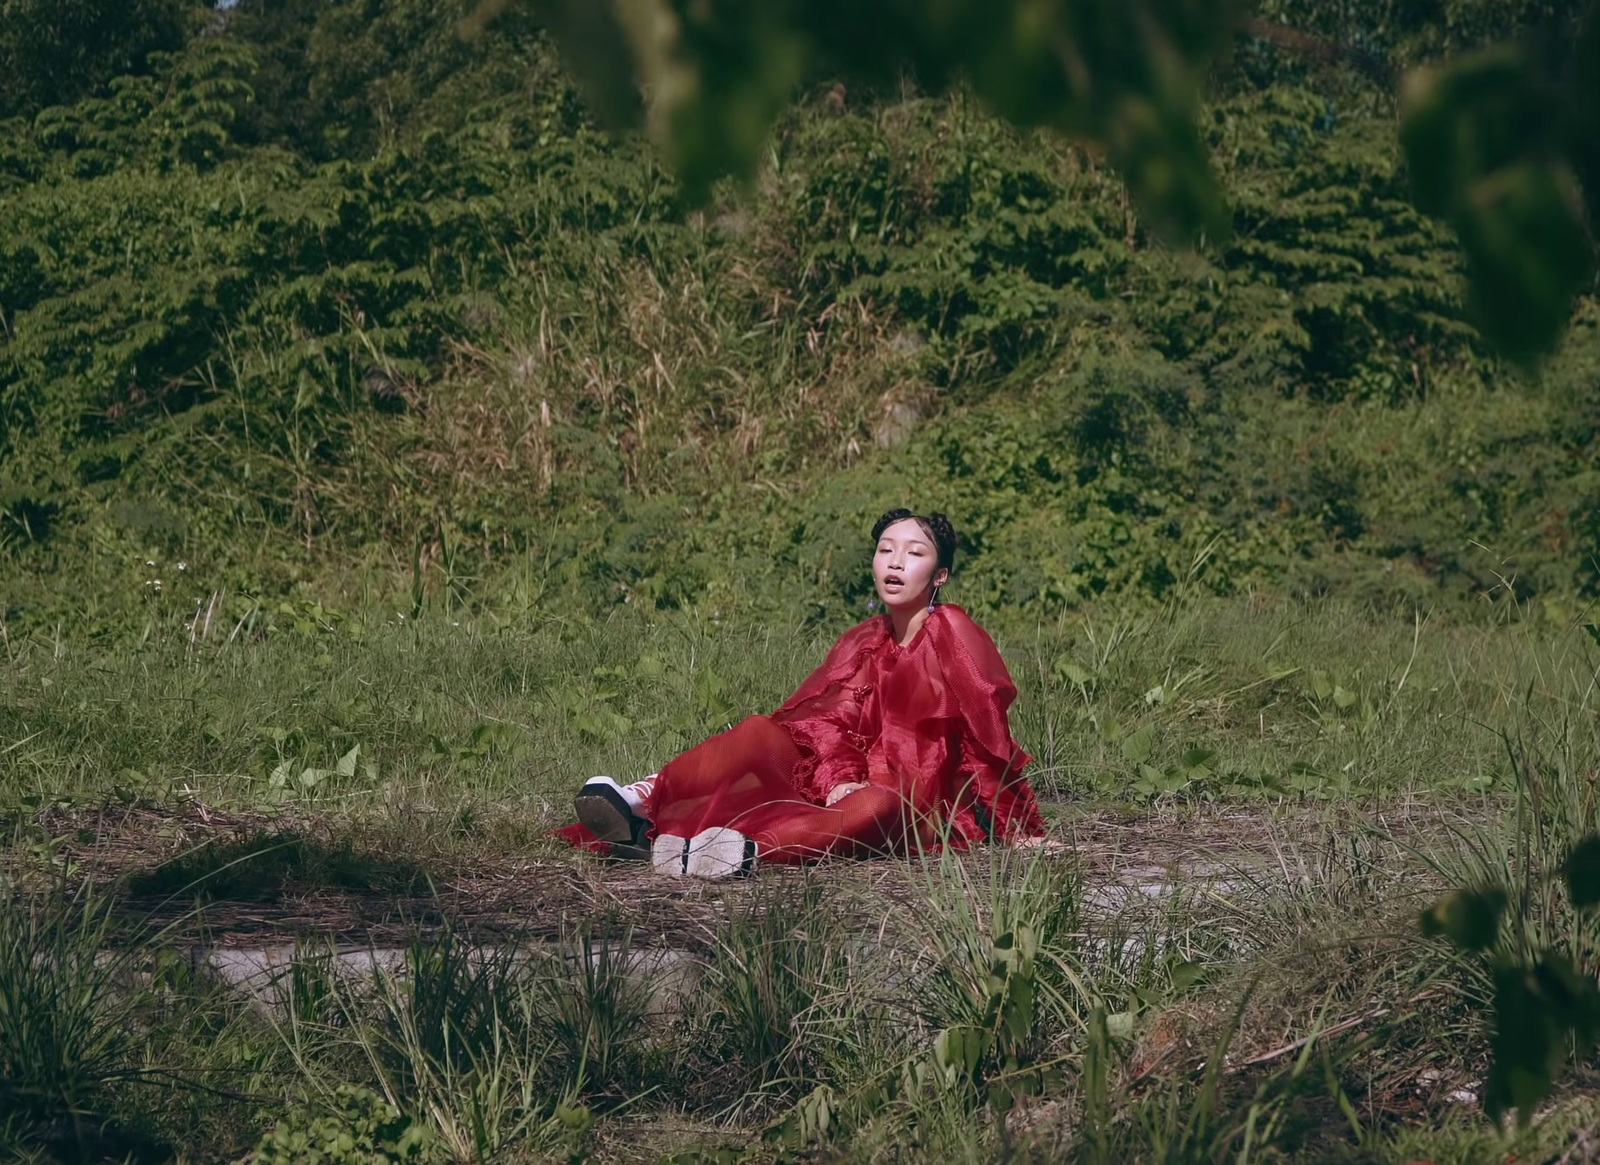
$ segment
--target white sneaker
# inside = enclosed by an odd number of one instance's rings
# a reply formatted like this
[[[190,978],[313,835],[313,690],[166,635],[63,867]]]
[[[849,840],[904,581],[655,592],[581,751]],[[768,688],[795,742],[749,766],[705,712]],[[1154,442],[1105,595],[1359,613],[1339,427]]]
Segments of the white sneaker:
[[[689,838],[668,834],[658,835],[652,846],[652,862],[655,873],[675,877],[687,876],[711,879],[719,879],[750,874],[754,871],[757,859],[757,849],[754,841],[736,829],[725,827],[711,827]]]
[[[600,839],[611,843],[640,844],[649,825],[649,821],[642,811],[653,788],[655,773],[644,780],[630,785],[620,785],[609,776],[596,776],[585,782],[574,800],[577,818]]]
[[[736,829],[725,827],[713,827],[696,834],[689,842],[685,857],[684,871],[687,876],[715,879],[744,875],[753,872],[756,860],[756,847],[754,841]]]
[[[651,857],[654,873],[674,877],[684,876],[687,871],[687,858],[690,839],[681,836],[668,834],[659,834],[653,841],[651,849]]]

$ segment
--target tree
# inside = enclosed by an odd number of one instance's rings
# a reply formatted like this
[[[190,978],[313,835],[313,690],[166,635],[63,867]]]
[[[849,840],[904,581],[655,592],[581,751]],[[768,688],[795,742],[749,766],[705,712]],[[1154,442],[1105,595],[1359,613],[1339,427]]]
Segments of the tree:
[[[1208,66],[1241,30],[1268,27],[1227,0],[644,0],[523,0],[553,32],[598,114],[616,124],[644,124],[663,147],[690,198],[703,200],[718,177],[753,174],[772,125],[798,84],[824,73],[850,84],[882,85],[908,72],[929,90],[963,84],[1017,125],[1050,127],[1106,149],[1149,225],[1169,238],[1214,239],[1228,232],[1228,212],[1194,127],[1200,86]],[[1591,283],[1595,253],[1589,224],[1600,222],[1600,1],[1504,0],[1471,17],[1457,0],[1430,5],[1380,4],[1376,29],[1421,56],[1429,46],[1452,48],[1536,15],[1546,26],[1545,42],[1570,48],[1556,66],[1532,44],[1506,43],[1412,71],[1404,78],[1401,132],[1419,207],[1452,223],[1469,258],[1471,307],[1484,334],[1510,357],[1529,362],[1556,344],[1575,298]],[[481,28],[518,0],[482,0],[467,30]],[[1433,8],[1461,17],[1430,40],[1424,30],[1439,22]]]
[[[227,34],[250,46],[261,65],[252,82],[257,94],[249,124],[241,128],[246,139],[283,143],[318,159],[364,157],[401,135],[402,127],[419,119],[435,125],[458,123],[486,102],[549,72],[529,65],[535,54],[547,51],[531,21],[512,11],[484,35],[468,43],[457,33],[462,19],[473,11],[478,0],[241,0],[223,14]]]
[[[191,16],[199,11],[190,0],[118,0],[0,0],[0,117],[31,116],[47,106],[67,104],[94,92],[115,77],[144,72],[150,52],[173,51],[182,47]]]

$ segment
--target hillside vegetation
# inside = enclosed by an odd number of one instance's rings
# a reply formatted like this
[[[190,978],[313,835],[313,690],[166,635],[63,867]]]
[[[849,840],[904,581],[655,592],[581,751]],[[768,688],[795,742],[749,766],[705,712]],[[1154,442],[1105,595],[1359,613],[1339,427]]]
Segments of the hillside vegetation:
[[[148,55],[109,80],[85,65],[75,94],[16,85],[0,93],[0,324],[0,613],[11,632],[122,640],[194,611],[259,625],[381,601],[402,612],[514,609],[579,615],[622,604],[692,609],[716,619],[780,611],[835,625],[866,609],[863,533],[877,511],[902,502],[951,512],[967,539],[952,598],[992,619],[1030,622],[1106,594],[1134,604],[1187,590],[1323,593],[1468,611],[1487,597],[1563,618],[1600,585],[1600,307],[1584,300],[1561,352],[1531,377],[1495,363],[1465,321],[1456,242],[1410,206],[1389,92],[1364,76],[1244,40],[1213,79],[1202,125],[1234,208],[1234,238],[1181,253],[1152,243],[1113,171],[1070,142],[1013,131],[968,100],[850,91],[817,77],[782,124],[756,185],[690,210],[642,141],[597,130],[543,36],[514,9],[470,43],[455,34],[468,3],[244,4],[222,15],[147,2]],[[1492,19],[1407,26],[1377,2],[1322,30],[1410,60],[1514,31],[1538,6],[1491,5]],[[180,48],[162,31],[180,15],[190,24]]]

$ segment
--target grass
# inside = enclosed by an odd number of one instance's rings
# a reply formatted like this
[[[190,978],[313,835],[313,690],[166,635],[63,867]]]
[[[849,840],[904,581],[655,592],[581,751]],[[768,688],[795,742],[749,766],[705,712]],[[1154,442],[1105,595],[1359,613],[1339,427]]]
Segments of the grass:
[[[1496,1161],[1555,1157],[1597,1113],[1592,1065],[1578,1065],[1529,1131],[1502,1133],[1455,1096],[1483,1087],[1489,983],[1481,964],[1421,938],[1416,914],[1446,886],[1509,880],[1527,906],[1500,939],[1507,951],[1554,943],[1591,968],[1597,937],[1548,879],[1560,852],[1594,824],[1594,647],[1587,635],[1528,624],[1453,626],[1344,608],[1209,599],[1136,616],[1102,612],[1000,635],[1021,692],[1015,723],[1058,835],[1077,839],[1075,855],[1003,853],[771,873],[745,886],[687,889],[592,865],[548,841],[579,775],[645,773],[697,736],[780,700],[826,646],[823,637],[783,628],[709,627],[684,617],[603,622],[359,619],[261,638],[154,636],[136,651],[83,655],[38,638],[11,641],[0,683],[0,804],[13,833],[0,868],[12,905],[0,918],[0,1153],[39,1160],[357,1160],[734,1159],[1189,1161]],[[219,984],[204,969],[207,944],[283,942],[285,928],[300,947],[272,1008]],[[392,971],[352,977],[328,947],[361,936],[406,950]],[[383,928],[317,912],[348,898],[389,902]]]
[[[306,808],[378,819],[403,807],[448,817],[439,837],[457,839],[497,828],[470,808],[481,801],[539,816],[564,812],[573,779],[584,773],[644,774],[710,731],[781,701],[825,650],[829,636],[795,627],[710,627],[687,617],[574,620],[385,620],[382,614],[245,643],[222,635],[194,646],[181,634],[112,656],[62,648],[37,636],[12,644],[0,681],[0,796],[7,807],[196,798],[218,808]],[[1589,673],[1582,637],[1553,635],[1533,627],[1435,625],[1340,608],[1237,599],[1133,616],[1087,616],[999,634],[1020,690],[1013,730],[1036,757],[1034,781],[1048,795],[1117,804],[1250,797],[1304,799],[1484,792],[1513,786],[1507,752],[1493,731],[1519,715],[1560,718]]]

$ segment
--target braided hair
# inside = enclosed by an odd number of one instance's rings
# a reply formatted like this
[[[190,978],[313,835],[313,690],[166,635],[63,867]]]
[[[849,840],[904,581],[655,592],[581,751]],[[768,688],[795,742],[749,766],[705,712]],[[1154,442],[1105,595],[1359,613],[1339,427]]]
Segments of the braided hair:
[[[872,539],[875,545],[887,528],[898,522],[908,519],[916,521],[936,547],[938,566],[948,571],[952,569],[959,543],[957,533],[946,515],[937,512],[929,515],[920,515],[909,509],[901,507],[889,510],[879,517],[872,528]]]

